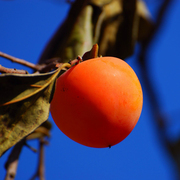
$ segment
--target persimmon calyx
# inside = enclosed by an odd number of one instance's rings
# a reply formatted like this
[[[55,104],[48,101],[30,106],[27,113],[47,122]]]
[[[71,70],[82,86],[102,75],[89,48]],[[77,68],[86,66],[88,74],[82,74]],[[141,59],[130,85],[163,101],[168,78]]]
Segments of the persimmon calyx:
[[[73,60],[68,62],[71,66],[71,67],[80,63],[83,61],[90,59],[97,58],[98,56],[98,51],[99,49],[98,44],[94,44],[91,50],[84,53],[82,57],[78,55],[76,59]]]
[[[69,63],[71,66],[72,67],[78,64],[83,61],[82,57],[78,55],[77,58],[71,61],[69,61]]]
[[[84,55],[82,57],[83,61],[86,60],[91,59],[99,57],[98,56],[99,47],[98,44],[94,44],[91,50],[84,53]]]

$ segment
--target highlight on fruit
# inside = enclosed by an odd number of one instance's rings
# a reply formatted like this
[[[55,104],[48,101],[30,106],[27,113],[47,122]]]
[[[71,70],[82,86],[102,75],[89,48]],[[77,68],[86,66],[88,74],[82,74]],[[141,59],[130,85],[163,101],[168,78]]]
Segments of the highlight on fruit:
[[[131,67],[123,60],[113,57],[99,57],[97,58],[93,58],[79,63],[73,66],[58,78],[56,84],[56,88],[50,109],[54,121],[60,130],[71,139],[83,145],[91,147],[100,148],[110,147],[117,144],[126,138],[134,128],[138,121],[142,110],[143,100],[143,95],[141,85],[137,76]]]

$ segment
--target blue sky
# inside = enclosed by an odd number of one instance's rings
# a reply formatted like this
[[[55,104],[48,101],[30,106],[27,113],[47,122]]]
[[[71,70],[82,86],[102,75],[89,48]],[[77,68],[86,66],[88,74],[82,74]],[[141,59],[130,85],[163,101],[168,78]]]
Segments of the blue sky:
[[[73,179],[84,180],[100,180],[98,179],[127,180],[135,179],[142,180],[150,180],[154,179],[173,180],[175,177],[175,166],[170,156],[161,143],[149,106],[147,94],[142,83],[144,94],[144,102],[142,114],[135,128],[132,132],[124,141],[110,149],[99,149],[86,147],[71,140],[62,133],[56,126],[50,117],[53,127],[51,132],[52,136],[50,140],[50,145],[45,147],[45,175],[47,180],[52,179],[75,180]],[[59,2],[55,0],[36,0],[26,1],[22,0],[6,1],[0,0],[0,51],[31,62],[36,63],[46,44],[57,28],[67,15],[69,7],[64,1]],[[175,0],[169,8],[162,26],[157,36],[149,53],[149,73],[151,73],[151,79],[158,95],[161,105],[161,111],[165,116],[170,117],[169,122],[174,128],[169,128],[169,134],[172,138],[177,137],[179,125],[178,120],[180,113],[180,95],[179,91],[180,87],[180,73],[179,69],[180,65],[180,39],[179,35],[180,29],[179,21],[180,15],[180,1]],[[37,154],[31,152],[28,148],[24,147],[21,153],[16,180],[29,179],[35,173],[37,165]],[[0,63],[4,66],[11,68],[24,69],[30,70],[24,67],[1,58]],[[5,155],[0,158],[0,179],[3,179],[5,175],[4,164],[9,154],[9,150]],[[142,81],[135,55],[127,60]],[[152,11],[155,7],[155,1],[148,1]],[[28,143],[37,149],[38,145],[36,141],[32,141]]]

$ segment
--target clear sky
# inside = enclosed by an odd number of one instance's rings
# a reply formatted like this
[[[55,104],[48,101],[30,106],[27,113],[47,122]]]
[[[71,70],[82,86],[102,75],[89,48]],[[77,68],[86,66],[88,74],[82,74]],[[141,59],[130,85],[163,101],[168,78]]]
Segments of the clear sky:
[[[71,140],[62,133],[56,126],[50,117],[53,127],[51,132],[52,136],[50,140],[50,145],[45,148],[45,166],[46,170],[45,175],[47,180],[53,179],[72,180],[78,179],[79,180],[110,180],[108,179],[117,180],[154,180],[158,179],[169,180],[175,179],[175,166],[170,156],[167,151],[163,146],[159,138],[158,133],[151,114],[147,94],[142,83],[144,94],[144,102],[142,114],[135,128],[129,136],[121,143],[111,148],[99,149],[86,147]],[[69,6],[62,1],[52,0],[32,0],[28,1],[20,0],[6,1],[0,0],[0,51],[31,62],[36,63],[46,44],[57,28],[67,15]],[[180,15],[180,1],[175,0],[169,8],[162,26],[154,42],[149,55],[149,73],[151,73],[153,83],[161,103],[161,111],[170,117],[170,122],[175,128],[168,133],[173,137],[179,132],[180,126],[178,122],[178,118],[180,114],[180,95],[179,91],[180,87],[180,33],[180,25],[179,21]],[[29,179],[35,173],[37,165],[37,154],[31,152],[28,148],[24,147],[21,154],[16,180]],[[0,58],[0,64],[9,68],[26,69],[25,67],[12,63],[5,59]],[[3,179],[5,175],[4,164],[9,154],[9,150],[5,155],[0,158],[0,179]],[[135,56],[127,60],[141,80],[139,69]],[[156,1],[148,1],[152,10],[157,7]],[[38,144],[35,140],[28,143],[36,148]]]

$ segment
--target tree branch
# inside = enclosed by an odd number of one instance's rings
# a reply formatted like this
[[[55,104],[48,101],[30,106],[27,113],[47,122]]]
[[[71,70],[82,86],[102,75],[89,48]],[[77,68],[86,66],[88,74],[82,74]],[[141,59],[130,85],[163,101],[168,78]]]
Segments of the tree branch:
[[[17,58],[7,54],[0,51],[0,57],[1,57],[11,60],[13,62],[15,62],[28,67],[33,69],[34,70],[40,71],[39,70],[39,66],[25,60]]]
[[[5,178],[5,180],[14,180],[15,178],[17,169],[19,156],[21,152],[22,148],[25,143],[25,138],[23,139],[15,145],[8,158],[8,159],[5,164],[5,169],[7,170]]]
[[[39,161],[37,171],[30,180],[33,180],[37,177],[39,177],[40,180],[45,180],[44,173],[45,169],[44,164],[44,147],[45,143],[47,146],[48,142],[43,139],[45,138],[40,138],[39,141]]]
[[[0,73],[10,73],[23,74],[28,74],[28,72],[24,70],[20,70],[14,69],[6,68],[1,65],[0,66]]]
[[[147,39],[141,42],[141,49],[139,55],[139,61],[141,69],[143,76],[142,76],[144,80],[148,94],[149,94],[150,100],[152,106],[152,110],[158,123],[158,126],[162,128],[163,126],[163,120],[159,117],[160,109],[160,104],[157,98],[157,96],[156,92],[153,88],[150,78],[148,74],[148,67],[147,63],[148,59],[148,55],[147,54],[149,50],[149,47],[154,39],[156,34],[160,27],[164,19],[164,16],[167,10],[167,9],[172,1],[173,0],[164,0],[161,7],[160,8],[158,14],[157,19],[155,23],[154,27],[151,32],[151,33]]]
[[[25,60],[17,58],[7,54],[0,51],[0,57],[1,57],[11,60],[13,62],[18,63],[22,65],[26,66],[36,71],[41,72],[48,72],[52,70],[52,69],[56,69],[60,63],[59,62],[59,58],[55,58],[49,59],[43,62],[45,63],[41,64],[34,64]],[[19,70],[6,68],[0,65],[0,73],[12,73],[23,74],[27,74],[28,72],[24,70]]]
[[[157,97],[158,97],[156,91],[153,87],[151,81],[151,79],[148,73],[148,63],[147,65],[148,57],[148,53],[151,43],[155,38],[156,34],[161,26],[164,19],[165,13],[166,13],[168,8],[173,1],[174,0],[164,0],[161,7],[160,7],[155,25],[151,32],[149,36],[145,41],[141,42],[141,48],[139,56],[139,61],[141,69],[141,71],[144,83],[146,87],[147,92],[150,99],[150,103],[153,116],[158,128],[159,135],[163,144],[167,149],[168,150],[177,166],[177,179],[180,179],[180,160],[179,156],[180,146],[180,140],[175,143],[170,142],[166,134],[165,123],[165,117],[161,115],[160,103]]]

